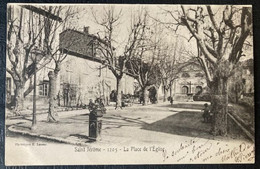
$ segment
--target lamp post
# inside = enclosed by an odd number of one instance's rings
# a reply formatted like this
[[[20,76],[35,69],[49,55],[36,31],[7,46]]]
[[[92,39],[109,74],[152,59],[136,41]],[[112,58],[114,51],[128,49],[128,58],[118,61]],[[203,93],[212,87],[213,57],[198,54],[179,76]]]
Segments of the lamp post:
[[[36,81],[37,75],[36,77],[37,71],[37,60],[39,60],[41,56],[39,52],[37,52],[37,47],[35,50],[34,48],[34,52],[33,50],[31,55],[35,55],[31,57],[33,62],[32,64],[33,64],[34,79],[33,98],[33,106],[32,121],[32,125],[31,130],[35,130],[37,128],[36,123],[37,125],[36,110],[36,87],[37,83]]]
[[[33,98],[33,110],[32,121],[32,125],[31,130],[35,130],[36,128],[36,122],[37,124],[36,117],[36,73],[37,69],[36,60],[36,55],[33,62],[34,66],[34,83]]]

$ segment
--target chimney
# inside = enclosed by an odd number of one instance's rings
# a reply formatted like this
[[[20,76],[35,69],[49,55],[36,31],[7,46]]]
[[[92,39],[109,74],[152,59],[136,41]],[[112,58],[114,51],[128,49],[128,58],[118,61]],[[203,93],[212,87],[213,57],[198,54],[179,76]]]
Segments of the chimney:
[[[84,27],[83,33],[84,32],[85,34],[89,34],[89,26],[88,26]]]

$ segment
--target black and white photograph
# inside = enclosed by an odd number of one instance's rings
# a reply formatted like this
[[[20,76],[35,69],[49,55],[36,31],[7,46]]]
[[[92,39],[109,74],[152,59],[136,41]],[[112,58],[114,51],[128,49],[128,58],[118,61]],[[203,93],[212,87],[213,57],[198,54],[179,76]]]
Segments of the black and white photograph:
[[[6,11],[7,15],[6,28],[5,136],[5,166],[58,165],[100,165],[143,164],[255,164],[255,126],[253,17],[251,5],[214,5],[198,4],[194,5],[180,4],[110,4],[8,3]]]

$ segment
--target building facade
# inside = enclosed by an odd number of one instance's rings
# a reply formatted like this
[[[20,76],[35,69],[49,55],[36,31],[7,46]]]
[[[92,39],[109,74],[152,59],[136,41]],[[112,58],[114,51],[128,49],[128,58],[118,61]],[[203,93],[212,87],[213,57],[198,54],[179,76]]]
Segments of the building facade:
[[[173,86],[172,87],[173,99],[177,101],[193,101],[193,97],[196,95],[200,95],[205,94],[209,92],[209,90],[207,86],[207,83],[204,71],[201,68],[199,64],[191,64],[193,65],[189,65],[183,69],[183,71],[179,74],[179,78],[174,80]]]
[[[89,99],[95,99],[99,97],[103,98],[107,104],[110,100],[110,95],[113,90],[116,90],[116,79],[112,72],[108,68],[101,63],[94,61],[90,59],[86,59],[78,57],[72,55],[68,55],[62,64],[60,73],[59,78],[58,77],[60,86],[58,87],[58,91],[60,95],[60,105],[68,106],[72,105],[83,104],[87,104],[89,101]],[[128,75],[124,75],[122,81],[121,80],[122,86],[122,92],[125,94],[134,94],[134,78]]]
[[[97,52],[95,44],[99,42],[104,43],[99,38],[91,34],[89,34],[88,27],[85,27],[83,32],[80,31],[67,29],[60,34],[60,43],[61,51],[67,54],[66,58],[63,62],[61,67],[59,92],[62,96],[61,95],[63,105],[67,106],[67,100],[73,100],[72,104],[76,105],[81,103],[85,104],[89,102],[89,99],[94,99],[100,97],[104,99],[106,104],[110,102],[110,95],[113,90],[116,90],[116,79],[113,73],[105,63],[105,61],[100,53]],[[119,91],[125,94],[134,94],[134,79],[129,73],[125,73],[121,81],[122,91]]]

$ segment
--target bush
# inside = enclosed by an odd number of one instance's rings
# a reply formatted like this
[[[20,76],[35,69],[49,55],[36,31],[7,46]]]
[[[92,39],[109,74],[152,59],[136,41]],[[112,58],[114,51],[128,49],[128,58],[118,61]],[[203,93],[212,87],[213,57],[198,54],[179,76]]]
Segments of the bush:
[[[211,98],[209,94],[200,94],[202,95],[197,95],[193,96],[193,100],[196,101],[211,101]]]
[[[241,99],[239,99],[238,103],[243,106],[244,106],[253,110],[254,108],[254,97],[244,97]]]

